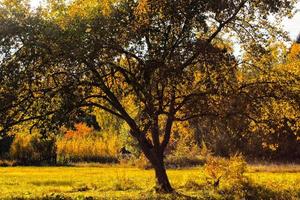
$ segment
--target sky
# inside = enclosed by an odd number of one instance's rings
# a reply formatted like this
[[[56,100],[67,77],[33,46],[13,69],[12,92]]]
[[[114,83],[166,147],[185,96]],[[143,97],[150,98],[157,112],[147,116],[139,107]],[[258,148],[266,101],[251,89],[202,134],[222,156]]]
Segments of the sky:
[[[297,11],[293,18],[291,19],[284,19],[282,23],[284,30],[288,31],[290,36],[292,40],[295,40],[297,36],[300,32],[300,0],[298,0],[298,2],[296,6]]]
[[[283,26],[284,30],[288,31],[290,36],[292,40],[295,40],[297,36],[300,32],[300,0],[298,0],[298,2],[296,6],[297,11],[293,18],[289,19],[288,18],[284,19],[281,25]],[[32,6],[35,7],[43,0],[31,0],[32,2]]]

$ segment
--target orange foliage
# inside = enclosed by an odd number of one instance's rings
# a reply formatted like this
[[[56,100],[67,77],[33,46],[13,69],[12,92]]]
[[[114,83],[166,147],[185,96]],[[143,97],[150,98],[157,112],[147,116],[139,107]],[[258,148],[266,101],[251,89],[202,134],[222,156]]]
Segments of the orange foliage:
[[[70,130],[66,131],[65,135],[63,136],[67,139],[78,138],[83,138],[91,134],[93,130],[92,128],[88,126],[84,123],[77,123],[75,126],[75,130]]]
[[[299,59],[300,57],[300,44],[294,43],[296,44],[293,44],[290,50],[290,53],[288,55],[288,59],[291,60]]]

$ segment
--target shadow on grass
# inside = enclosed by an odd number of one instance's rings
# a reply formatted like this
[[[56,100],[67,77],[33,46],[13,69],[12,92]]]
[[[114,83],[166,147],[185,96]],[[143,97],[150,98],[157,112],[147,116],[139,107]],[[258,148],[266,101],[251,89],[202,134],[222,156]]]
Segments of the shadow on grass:
[[[252,182],[248,182],[243,185],[243,191],[245,195],[245,199],[248,200],[266,199],[279,200],[289,200],[300,199],[300,191],[292,190],[294,191],[278,188],[269,188],[261,185],[253,184]]]
[[[72,181],[60,181],[52,180],[49,180],[45,181],[36,181],[28,182],[31,184],[37,186],[71,186],[75,183]]]
[[[179,193],[173,196],[173,199],[202,199],[221,200],[233,199],[256,200],[270,200],[268,199],[277,200],[291,200],[300,199],[300,190],[295,189],[295,190],[290,189],[290,190],[278,187],[272,188],[257,184],[256,184],[250,180],[246,180],[233,184],[228,187],[223,187],[219,188],[209,184],[200,183],[190,180],[188,180],[184,185],[178,188],[181,192],[189,194],[188,195]]]
[[[273,200],[289,200],[300,199],[300,191],[295,190],[293,191],[286,190],[279,188],[271,188],[256,184],[250,181],[246,181],[226,188],[216,188],[207,184],[194,183],[190,181],[170,194],[162,194],[156,193],[154,189],[150,189],[146,191],[141,191],[132,196],[129,197],[125,195],[117,198],[123,200],[127,199],[158,200],[207,200],[226,200],[230,199],[257,200],[259,199],[264,200],[272,199]],[[105,199],[114,199],[114,196],[107,196],[102,198],[89,196],[83,196],[84,193],[80,193],[78,197],[72,198],[66,195],[58,193],[54,193],[33,199],[48,200],[69,200],[73,199],[82,200]],[[73,183],[69,181],[47,181],[45,182],[35,182],[36,185],[69,185]],[[131,184],[125,183],[123,184],[128,186],[125,188],[110,188],[110,191],[115,191],[117,192],[137,189]],[[90,190],[94,190],[100,192],[99,188],[93,188],[85,186],[74,188],[73,192],[83,192]],[[12,198],[21,200],[29,198]]]

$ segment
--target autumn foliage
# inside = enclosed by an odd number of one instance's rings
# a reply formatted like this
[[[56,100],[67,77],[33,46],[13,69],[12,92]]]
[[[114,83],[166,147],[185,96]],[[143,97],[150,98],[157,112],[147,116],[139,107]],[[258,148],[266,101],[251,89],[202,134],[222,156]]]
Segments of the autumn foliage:
[[[69,139],[79,138],[83,138],[86,137],[91,136],[91,135],[93,131],[93,129],[92,128],[87,126],[86,124],[82,123],[78,123],[76,124],[75,125],[75,130],[67,130],[65,134],[64,133],[64,138]]]
[[[98,162],[105,163],[118,162],[118,153],[120,146],[120,142],[117,136],[113,133],[100,133],[93,130],[93,128],[89,127],[84,123],[79,123],[75,125],[75,130],[67,130],[63,136],[58,139],[56,143],[57,147],[58,162],[64,163],[75,162]]]

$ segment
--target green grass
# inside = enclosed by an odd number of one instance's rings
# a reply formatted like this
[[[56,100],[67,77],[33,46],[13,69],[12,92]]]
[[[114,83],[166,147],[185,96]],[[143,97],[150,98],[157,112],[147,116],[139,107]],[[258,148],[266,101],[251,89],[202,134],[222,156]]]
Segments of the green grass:
[[[133,168],[124,168],[116,166],[95,166],[91,167],[4,167],[0,168],[0,199],[36,199],[40,198],[57,199],[61,197],[69,197],[75,199],[83,199],[86,197],[97,199],[158,199],[164,198],[174,199],[174,196],[156,196],[153,191],[154,183],[154,174],[152,170],[144,170]],[[288,172],[276,170],[276,172],[264,172],[261,167],[259,172],[250,169],[250,171],[247,175],[251,181],[252,185],[249,190],[249,193],[254,192],[253,196],[258,195],[262,196],[253,199],[267,199],[274,196],[278,199],[296,199],[300,198],[300,171],[293,168],[293,172]],[[201,168],[194,168],[192,169],[168,170],[168,174],[173,186],[180,195],[176,195],[177,198],[182,199],[193,197],[200,199],[238,199],[237,194],[233,194],[235,185],[228,189],[226,185],[226,180],[221,180],[221,188],[218,190],[208,186],[206,179]]]

